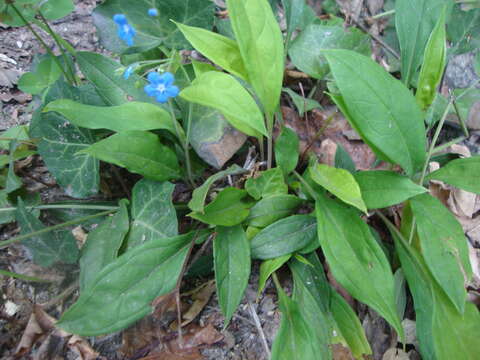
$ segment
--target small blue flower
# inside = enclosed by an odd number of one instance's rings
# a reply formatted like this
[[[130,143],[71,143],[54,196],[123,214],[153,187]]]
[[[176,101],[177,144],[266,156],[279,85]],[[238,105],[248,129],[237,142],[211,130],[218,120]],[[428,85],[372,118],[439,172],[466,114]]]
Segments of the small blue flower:
[[[127,46],[132,46],[134,42],[133,39],[136,34],[135,30],[134,29],[128,22],[127,18],[122,14],[117,14],[113,16],[114,23],[115,22],[118,26],[118,34],[119,38],[126,42]]]
[[[158,10],[155,8],[150,8],[148,11],[148,15],[152,17],[154,17],[158,16]]]
[[[151,72],[146,76],[150,84],[145,86],[144,90],[148,96],[155,97],[159,103],[166,103],[169,99],[177,96],[179,92],[179,88],[173,84],[174,80],[174,76],[170,72],[166,72],[162,74],[155,72]]]
[[[130,77],[134,70],[134,67],[132,66],[128,66],[124,72],[123,75],[124,79],[126,79],[126,80]]]

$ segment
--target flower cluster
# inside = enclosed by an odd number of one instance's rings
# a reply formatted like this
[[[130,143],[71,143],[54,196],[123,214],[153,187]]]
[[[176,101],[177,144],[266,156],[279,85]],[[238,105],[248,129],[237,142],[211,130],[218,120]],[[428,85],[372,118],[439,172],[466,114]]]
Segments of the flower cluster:
[[[134,42],[133,39],[135,37],[136,33],[133,27],[129,24],[127,19],[125,15],[121,14],[117,14],[113,16],[114,23],[115,22],[118,26],[118,34],[119,38],[123,40],[128,46],[132,46]]]
[[[169,99],[177,96],[179,92],[179,88],[173,84],[174,80],[174,76],[170,72],[166,72],[162,74],[155,72],[151,72],[146,76],[150,84],[145,86],[144,90],[148,96],[155,97],[159,103],[166,103]]]

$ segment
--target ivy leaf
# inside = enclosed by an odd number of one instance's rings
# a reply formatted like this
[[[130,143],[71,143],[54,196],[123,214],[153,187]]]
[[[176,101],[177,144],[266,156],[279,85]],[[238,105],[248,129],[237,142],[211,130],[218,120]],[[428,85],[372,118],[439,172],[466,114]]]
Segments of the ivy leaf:
[[[283,195],[288,193],[288,187],[285,182],[282,172],[280,168],[274,168],[261,172],[259,176],[255,178],[249,178],[245,183],[245,189],[253,198],[257,200],[274,195]]]

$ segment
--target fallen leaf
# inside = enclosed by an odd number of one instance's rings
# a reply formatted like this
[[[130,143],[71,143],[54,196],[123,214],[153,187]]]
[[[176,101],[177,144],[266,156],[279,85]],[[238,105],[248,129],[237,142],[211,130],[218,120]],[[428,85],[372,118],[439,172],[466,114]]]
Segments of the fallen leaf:
[[[79,360],[95,360],[99,358],[100,354],[92,349],[90,345],[86,341],[86,340],[76,335],[73,335],[68,342],[68,346],[79,358]]]
[[[396,348],[389,348],[385,353],[382,358],[382,360],[409,360],[409,357],[407,353],[400,349]]]
[[[191,296],[194,301],[190,308],[182,315],[183,320],[182,327],[185,326],[194,320],[200,313],[207,304],[210,298],[215,291],[216,287],[214,281],[209,281],[201,286],[200,289]]]

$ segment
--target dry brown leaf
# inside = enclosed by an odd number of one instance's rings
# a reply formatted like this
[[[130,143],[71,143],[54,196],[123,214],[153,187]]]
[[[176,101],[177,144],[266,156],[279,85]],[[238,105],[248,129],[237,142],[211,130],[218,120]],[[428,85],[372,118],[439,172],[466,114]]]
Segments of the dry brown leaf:
[[[408,354],[401,349],[395,348],[389,348],[385,353],[382,358],[382,360],[409,360],[409,358]]]
[[[452,188],[447,204],[451,211],[458,217],[469,218],[471,219],[475,211],[476,199],[477,195],[473,193],[465,191],[466,190],[456,188]]]
[[[198,288],[197,287],[198,291],[192,294],[192,298],[194,301],[190,308],[184,313],[182,317],[184,321],[182,323],[182,327],[187,325],[196,318],[207,304],[210,298],[215,291],[216,287],[214,281],[210,281]]]
[[[342,346],[344,345],[338,344],[333,344],[332,346],[332,350],[333,360],[354,360],[354,358],[349,348]]]
[[[320,146],[319,155],[319,161],[330,166],[335,166],[335,157],[338,145],[330,139],[327,139],[323,140]]]
[[[74,334],[68,341],[68,346],[74,353],[78,355],[80,360],[94,360],[99,358],[100,354],[92,349],[86,340]]]
[[[40,325],[37,319],[35,312],[32,313],[25,329],[19,343],[18,344],[15,352],[15,356],[21,356],[28,353],[31,349],[33,345],[37,342],[42,335],[45,335],[45,331]]]

